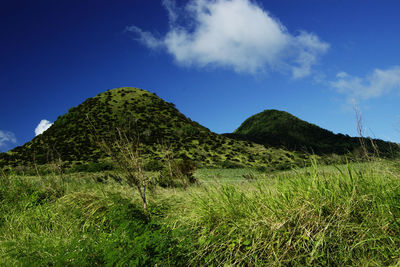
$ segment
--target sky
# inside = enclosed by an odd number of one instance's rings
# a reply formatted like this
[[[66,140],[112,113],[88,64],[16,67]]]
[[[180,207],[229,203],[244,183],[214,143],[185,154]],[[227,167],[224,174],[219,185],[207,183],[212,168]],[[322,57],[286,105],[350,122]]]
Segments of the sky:
[[[364,135],[400,143],[400,67],[399,1],[359,0],[167,0],[57,0],[15,0],[1,2],[0,18],[0,153],[22,145],[47,129],[57,118],[85,100],[109,89],[128,86],[149,90],[169,102],[173,102],[182,113],[217,133],[233,132],[248,117],[267,109],[284,110],[302,119],[334,132],[357,136],[355,108],[362,114]]]

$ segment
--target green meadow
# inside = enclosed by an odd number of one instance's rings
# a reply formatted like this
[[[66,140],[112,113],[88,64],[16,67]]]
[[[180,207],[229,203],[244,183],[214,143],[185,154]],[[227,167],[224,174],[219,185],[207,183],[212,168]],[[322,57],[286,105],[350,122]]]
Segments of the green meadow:
[[[58,118],[49,129],[29,142],[6,153],[0,153],[0,266],[250,266],[381,266],[400,265],[400,161],[398,144],[360,137],[355,138],[333,133],[299,119],[286,112],[271,110],[249,117],[234,134],[219,135],[184,116],[173,105],[147,91],[135,88],[121,88],[107,91],[87,100]]]
[[[282,171],[267,172],[254,169],[198,169],[194,175],[198,181],[188,187],[163,188],[154,184],[148,191],[148,208],[144,211],[138,191],[126,184],[122,173],[115,171],[72,173],[53,173],[31,176],[13,172],[1,173],[0,186],[0,266],[190,266],[209,265],[214,266],[235,265],[294,266],[305,265],[328,266],[391,266],[400,264],[400,162],[395,160],[376,160],[362,163],[351,163],[335,166],[320,166],[312,160],[309,167]],[[149,173],[150,178],[158,173]]]

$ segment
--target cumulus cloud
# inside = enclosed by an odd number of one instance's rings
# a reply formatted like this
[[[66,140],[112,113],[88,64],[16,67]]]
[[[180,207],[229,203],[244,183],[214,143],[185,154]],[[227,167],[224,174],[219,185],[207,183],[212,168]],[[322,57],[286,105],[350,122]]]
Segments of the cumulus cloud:
[[[2,148],[11,143],[11,144],[15,144],[17,141],[15,136],[14,133],[7,131],[0,130],[0,148]]]
[[[51,127],[52,123],[50,121],[46,120],[41,120],[37,127],[35,129],[35,135],[37,136],[41,134],[49,128]]]
[[[136,39],[146,46],[152,49],[164,49],[173,56],[176,62],[181,65],[202,67],[213,66],[228,68],[240,73],[256,73],[268,70],[276,70],[291,73],[295,79],[310,75],[313,66],[318,63],[318,59],[328,50],[329,44],[320,40],[315,34],[302,31],[297,35],[290,34],[284,26],[276,19],[254,2],[247,0],[191,0],[185,7],[177,8],[173,0],[164,0],[163,4],[169,14],[169,30],[164,37],[158,38],[151,33],[134,26],[127,27],[127,31],[133,33]]]
[[[360,100],[364,100],[373,98],[377,98],[392,91],[400,88],[400,66],[394,66],[384,70],[376,69],[371,73],[363,77],[353,76],[345,72],[340,72],[336,75],[336,79],[329,84],[338,91],[337,92],[347,95],[349,101],[356,102]]]

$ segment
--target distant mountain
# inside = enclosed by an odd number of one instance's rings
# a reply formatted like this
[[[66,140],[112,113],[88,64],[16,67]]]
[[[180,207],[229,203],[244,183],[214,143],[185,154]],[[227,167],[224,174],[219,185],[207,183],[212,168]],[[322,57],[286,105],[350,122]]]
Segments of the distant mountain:
[[[107,158],[106,154],[96,145],[95,139],[104,139],[111,143],[116,140],[116,128],[123,128],[132,135],[139,136],[142,143],[142,156],[151,159],[158,159],[160,154],[160,144],[170,146],[177,158],[189,158],[203,166],[226,165],[268,166],[274,168],[284,168],[294,164],[300,164],[308,157],[299,153],[294,153],[279,149],[268,148],[248,141],[235,140],[215,133],[186,117],[175,108],[174,104],[166,102],[154,94],[144,90],[135,88],[120,88],[107,91],[87,100],[76,107],[71,108],[66,114],[59,117],[49,129],[29,142],[6,153],[0,153],[0,166],[9,166],[28,165],[33,163],[44,164],[59,158],[64,162],[97,162]]]
[[[246,119],[234,133],[225,135],[232,138],[251,141],[268,146],[319,154],[344,154],[356,151],[360,149],[360,139],[341,134],[336,134],[320,127],[302,120],[285,111],[273,110],[266,110]],[[374,144],[376,144],[381,156],[389,157],[399,151],[398,145],[393,143],[387,142],[377,139],[373,139]],[[375,152],[371,144],[371,140],[367,139],[365,141],[370,152]]]

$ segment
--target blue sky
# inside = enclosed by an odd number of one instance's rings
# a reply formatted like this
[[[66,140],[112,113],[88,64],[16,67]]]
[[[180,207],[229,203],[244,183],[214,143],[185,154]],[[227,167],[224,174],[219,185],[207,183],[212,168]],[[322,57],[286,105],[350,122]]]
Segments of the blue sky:
[[[356,135],[354,102],[362,113],[366,135],[398,142],[400,138],[400,66],[399,1],[343,0],[264,0],[201,0],[179,1],[118,0],[114,1],[96,0],[37,0],[16,0],[2,3],[0,22],[0,54],[0,151],[5,151],[29,141],[70,108],[108,89],[129,86],[146,89],[175,104],[182,113],[217,133],[232,132],[249,116],[267,109],[285,110],[300,118],[337,133]]]

